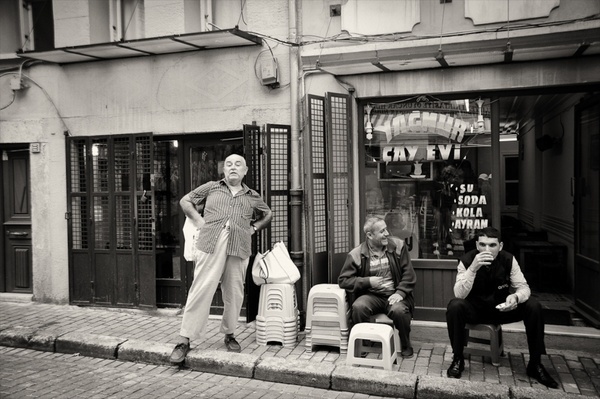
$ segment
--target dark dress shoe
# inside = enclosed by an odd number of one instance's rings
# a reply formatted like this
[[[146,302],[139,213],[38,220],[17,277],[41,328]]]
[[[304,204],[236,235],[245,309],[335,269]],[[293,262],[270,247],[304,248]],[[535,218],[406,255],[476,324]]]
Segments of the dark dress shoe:
[[[173,364],[178,364],[182,363],[185,359],[186,356],[190,349],[190,347],[189,343],[178,343],[175,347],[170,357],[170,362]]]
[[[540,362],[536,364],[529,364],[527,367],[527,375],[532,378],[536,379],[538,382],[547,387],[556,389],[558,388],[558,384],[548,373],[544,367]]]
[[[414,353],[413,348],[410,346],[401,350],[401,357],[404,358],[412,358]]]
[[[226,335],[224,341],[228,351],[231,352],[241,352],[241,347],[239,343],[236,340],[233,335]]]
[[[464,369],[464,358],[460,357],[454,357],[454,358],[450,366],[447,371],[447,376],[451,378],[461,379],[462,372]]]

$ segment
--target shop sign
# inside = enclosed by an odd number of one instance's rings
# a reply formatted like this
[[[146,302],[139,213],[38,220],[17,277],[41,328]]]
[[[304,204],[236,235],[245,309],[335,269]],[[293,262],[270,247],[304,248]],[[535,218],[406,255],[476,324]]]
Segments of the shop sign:
[[[487,205],[487,200],[485,195],[475,193],[475,184],[460,184],[456,201],[457,207],[455,210],[455,218],[453,222],[453,229],[480,229],[488,227],[488,219],[484,217],[482,206]]]
[[[386,146],[382,147],[381,161],[385,162],[410,162],[426,160],[428,161],[441,160],[460,159],[460,144],[436,144],[421,146],[413,145],[391,146]]]

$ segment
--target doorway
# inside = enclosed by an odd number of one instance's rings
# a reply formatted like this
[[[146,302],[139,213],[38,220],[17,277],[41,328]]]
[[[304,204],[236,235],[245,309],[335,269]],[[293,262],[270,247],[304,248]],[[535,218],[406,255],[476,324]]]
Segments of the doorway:
[[[0,240],[0,292],[17,293],[32,293],[32,252],[31,229],[30,180],[29,145],[20,146],[1,147],[2,161],[0,165],[0,175],[2,179],[0,183],[0,222],[2,226],[2,240]]]
[[[583,100],[576,108],[576,113],[575,182],[575,231],[576,237],[574,266],[575,278],[575,287],[574,291],[575,307],[595,328],[600,328],[600,276],[600,162],[598,156],[600,152],[600,96],[596,95],[592,98]]]
[[[206,135],[165,140],[155,139],[153,144],[154,154],[154,191],[156,222],[155,252],[157,293],[156,302],[157,307],[181,307],[185,305],[188,291],[192,283],[194,272],[194,263],[183,258],[183,247],[184,241],[182,230],[185,218],[179,204],[181,198],[195,188],[207,182],[224,178],[222,173],[224,158],[233,153],[244,155],[243,132],[234,132],[216,135]],[[223,305],[220,288],[217,289],[210,314],[223,314]]]

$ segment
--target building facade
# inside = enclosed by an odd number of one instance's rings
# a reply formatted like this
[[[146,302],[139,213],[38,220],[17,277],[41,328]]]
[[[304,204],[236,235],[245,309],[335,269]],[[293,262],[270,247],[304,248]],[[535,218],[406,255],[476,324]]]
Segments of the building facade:
[[[384,217],[391,232],[407,241],[418,275],[416,319],[440,320],[449,298],[459,256],[473,246],[473,231],[491,224],[505,231],[505,244],[518,256],[535,291],[572,295],[577,311],[596,324],[599,319],[600,299],[594,288],[600,279],[598,185],[598,89],[600,85],[600,1],[530,0],[526,1],[428,0],[267,1],[155,0],[49,1],[3,2],[3,37],[2,58],[0,119],[3,195],[2,291],[28,294],[43,302],[132,307],[183,306],[192,268],[184,259],[178,198],[199,183],[219,176],[219,164],[230,151],[244,152],[253,167],[247,182],[263,192],[276,212],[273,224],[257,245],[258,250],[284,240],[302,273],[299,301],[304,305],[311,285],[335,282],[347,252],[363,239],[361,225],[368,214]]]

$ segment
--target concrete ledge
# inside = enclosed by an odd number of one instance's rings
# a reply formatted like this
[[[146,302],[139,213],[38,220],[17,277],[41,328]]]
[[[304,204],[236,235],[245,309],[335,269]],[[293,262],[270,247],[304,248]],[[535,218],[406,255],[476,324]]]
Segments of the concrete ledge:
[[[72,354],[78,354],[85,356],[110,359],[117,358],[117,350],[120,345],[128,340],[124,338],[77,332],[69,332],[57,338],[56,343],[56,352]]]
[[[573,394],[565,392],[561,390],[556,390],[550,389],[542,390],[538,388],[524,387],[511,387],[511,398],[516,399],[584,399],[590,399],[590,397],[578,394]]]
[[[254,370],[260,356],[255,355],[212,350],[202,350],[199,352],[193,350],[188,353],[185,362],[185,366],[197,371],[201,371],[239,377],[253,378]],[[170,350],[174,349],[172,345]]]
[[[465,380],[428,376],[420,376],[418,379],[418,386],[417,390],[419,399],[436,399],[440,398],[449,399],[511,399],[509,387],[495,383],[473,382]],[[538,389],[538,399],[540,391]]]
[[[35,333],[35,329],[30,327],[21,327],[18,326],[14,327],[9,327],[0,331],[0,345],[11,347],[28,348],[29,342],[31,338]]]
[[[166,365],[170,364],[169,358],[174,346],[173,344],[159,343],[150,341],[136,340],[128,340],[119,346],[118,349],[117,358],[120,360],[153,364]]]
[[[406,398],[416,398],[417,375],[402,372],[338,365],[333,372],[331,378],[332,383],[330,388],[340,391],[347,391],[377,396],[386,396]]]
[[[282,358],[269,357],[261,360],[256,366],[254,376],[254,378],[266,381],[306,386],[325,389],[330,389],[331,375],[335,367],[333,363],[323,364],[325,363],[318,364],[305,360],[289,360]]]
[[[46,330],[37,330],[31,337],[28,344],[28,348],[41,351],[52,352],[56,352],[56,341],[60,335],[54,331]]]

